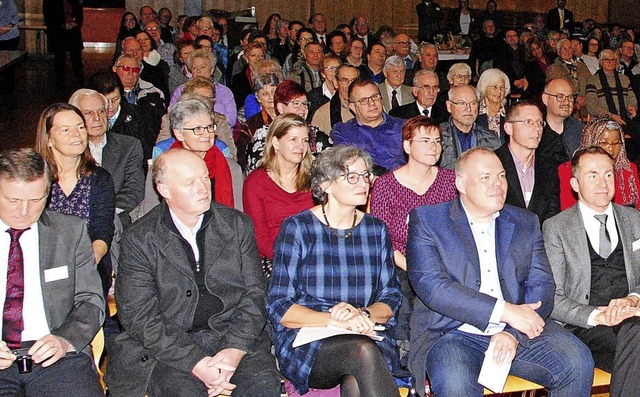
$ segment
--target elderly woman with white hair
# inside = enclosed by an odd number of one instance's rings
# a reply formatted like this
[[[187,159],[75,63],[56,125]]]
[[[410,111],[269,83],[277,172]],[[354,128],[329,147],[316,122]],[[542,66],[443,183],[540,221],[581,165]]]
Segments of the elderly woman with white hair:
[[[471,79],[471,69],[469,65],[463,62],[459,62],[452,65],[449,70],[447,74],[447,79],[450,83],[450,87],[456,87],[462,85],[466,85],[470,83]]]
[[[481,96],[481,100],[479,106],[479,115],[476,122],[482,127],[494,133],[500,137],[504,144],[506,134],[504,130],[506,97],[509,95],[511,86],[507,75],[499,69],[493,68],[484,71],[481,75],[477,84],[477,88]]]

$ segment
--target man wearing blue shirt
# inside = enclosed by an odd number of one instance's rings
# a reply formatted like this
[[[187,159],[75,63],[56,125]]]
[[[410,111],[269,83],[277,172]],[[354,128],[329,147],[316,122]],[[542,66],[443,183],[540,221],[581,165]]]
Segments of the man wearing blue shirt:
[[[349,109],[355,114],[355,118],[346,122],[339,122],[332,129],[331,136],[335,144],[348,144],[357,146],[368,152],[372,156],[374,163],[374,174],[380,175],[404,165],[407,161],[402,148],[402,126],[404,120],[387,115],[383,110],[382,99],[378,86],[370,80],[360,78],[351,83],[349,90]]]

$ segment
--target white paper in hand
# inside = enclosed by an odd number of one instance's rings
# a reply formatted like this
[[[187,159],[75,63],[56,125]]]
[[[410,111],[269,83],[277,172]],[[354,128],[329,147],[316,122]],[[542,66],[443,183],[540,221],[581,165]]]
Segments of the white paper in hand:
[[[495,393],[500,393],[503,391],[511,366],[511,358],[509,353],[502,365],[494,363],[493,358],[495,342],[491,342],[488,347],[478,379],[478,383]]]
[[[293,348],[318,340],[328,338],[333,336],[349,334],[352,335],[360,335],[357,333],[343,328],[331,327],[302,327],[299,332],[292,345]],[[378,335],[365,335],[376,341],[382,341],[384,338]]]

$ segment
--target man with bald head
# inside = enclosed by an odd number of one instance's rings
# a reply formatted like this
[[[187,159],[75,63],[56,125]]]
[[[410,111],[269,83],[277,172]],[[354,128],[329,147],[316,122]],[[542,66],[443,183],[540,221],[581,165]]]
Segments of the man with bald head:
[[[153,182],[163,201],[132,226],[123,237],[119,275],[116,282],[116,297],[124,331],[110,341],[107,384],[114,395],[195,396],[230,394],[242,396],[278,397],[280,381],[266,331],[266,281],[261,269],[252,223],[246,215],[223,205],[211,202],[212,192],[207,165],[196,153],[182,149],[172,149],[157,158],[152,169]]]
[[[477,381],[486,354],[496,364],[510,363],[510,373],[541,384],[550,390],[550,395],[567,397],[590,396],[593,373],[593,362],[588,348],[573,335],[549,318],[554,302],[555,282],[544,249],[544,243],[537,217],[529,211],[505,203],[507,188],[505,171],[498,157],[488,148],[477,147],[467,151],[457,159],[455,167],[458,198],[441,204],[418,207],[409,215],[409,237],[407,245],[407,261],[408,277],[417,295],[411,321],[411,345],[409,364],[419,386],[423,385],[425,369],[429,377],[432,391],[438,396],[481,396],[484,389]],[[424,389],[418,388],[418,394],[423,395]]]
[[[451,115],[448,121],[442,123],[440,126],[442,130],[442,153],[440,161],[440,166],[451,169],[454,168],[455,162],[459,155],[472,148],[477,147],[487,147],[495,150],[501,146],[501,140],[496,134],[485,129],[477,125],[475,121],[478,115],[479,93],[475,87],[468,85],[460,85],[449,90],[446,106],[448,111]]]
[[[396,55],[402,58],[405,63],[407,71],[413,68],[417,59],[414,54],[411,53],[411,40],[409,36],[405,34],[401,33],[394,36],[394,43],[392,47]]]
[[[538,150],[547,157],[552,158],[557,166],[565,162],[570,160],[574,153],[580,146],[584,124],[572,116],[574,105],[575,91],[575,87],[572,82],[562,78],[549,80],[545,86],[542,96],[542,100],[546,108],[546,122]]]

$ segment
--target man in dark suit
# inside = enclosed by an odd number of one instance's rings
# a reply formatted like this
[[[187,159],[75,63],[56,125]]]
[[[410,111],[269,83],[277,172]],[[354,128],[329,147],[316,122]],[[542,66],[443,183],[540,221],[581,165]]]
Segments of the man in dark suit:
[[[211,186],[206,164],[197,154],[183,149],[175,149],[162,154],[154,163],[152,171],[157,190],[164,199],[163,203],[152,210],[125,232],[122,244],[120,269],[116,282],[116,298],[124,331],[110,340],[107,385],[114,396],[141,396],[146,393],[156,396],[187,396],[231,394],[242,396],[278,397],[280,383],[266,328],[266,281],[261,269],[252,223],[246,215],[218,203],[211,203]]]
[[[418,18],[418,39],[420,42],[427,41],[432,42],[439,29],[439,25],[443,18],[443,13],[439,4],[430,0],[422,0],[416,7],[416,11]]]
[[[15,149],[0,152],[0,250],[5,256],[0,261],[0,302],[3,306],[3,315],[0,325],[2,336],[0,343],[0,395],[41,396],[65,397],[70,396],[102,396],[103,392],[92,360],[90,343],[104,320],[104,300],[91,244],[85,222],[76,217],[45,210],[51,182],[50,172],[46,163],[33,149]],[[25,373],[19,370],[26,355],[32,360],[32,368]]]
[[[69,51],[73,72],[77,83],[80,87],[84,86],[84,75],[81,54],[83,48],[83,44],[81,30],[83,22],[83,13],[82,2],[78,0],[49,0],[43,2],[43,14],[47,30],[47,40],[49,44],[49,49],[54,55],[54,65],[57,87],[63,91],[66,89],[65,74],[66,52]]]
[[[89,137],[89,146],[92,154],[97,163],[107,170],[111,174],[114,184],[116,199],[116,212],[119,216],[120,220],[125,227],[131,223],[130,212],[141,203],[144,198],[145,183],[144,170],[144,159],[141,142],[137,139],[129,136],[107,132],[108,126],[107,116],[108,102],[104,96],[96,91],[87,89],[79,89],[71,97],[68,103],[79,108],[84,115]]]
[[[640,322],[638,317],[640,298],[640,214],[637,210],[612,203],[615,190],[614,175],[614,160],[601,148],[593,147],[577,151],[572,160],[572,173],[571,186],[577,192],[579,200],[577,204],[545,222],[543,229],[546,250],[556,282],[555,303],[551,316],[580,338],[591,350],[596,366],[612,373],[611,396],[636,396],[640,387],[640,380],[637,375],[640,370]]]
[[[569,10],[565,8],[566,4],[566,0],[557,0],[557,7],[552,9],[548,11],[547,18],[547,23],[546,25],[547,29],[554,31],[559,31],[563,29],[567,29],[571,35],[574,30],[574,18],[573,13]]]
[[[495,151],[504,168],[508,184],[506,203],[522,208],[527,209],[537,215],[540,225],[547,219],[560,212],[560,203],[559,196],[560,192],[557,165],[537,150],[542,134],[544,122],[542,114],[535,104],[525,101],[519,101],[509,108],[506,115],[505,129],[506,133],[510,138],[508,142]]]
[[[493,349],[492,359],[495,364],[511,363],[510,373],[544,385],[555,396],[590,396],[594,364],[588,350],[577,338],[548,318],[553,307],[554,281],[544,249],[542,236],[537,218],[528,211],[505,204],[507,184],[504,170],[497,156],[489,148],[475,148],[463,153],[456,162],[456,185],[460,198],[442,204],[419,207],[410,214],[407,250],[407,266],[409,279],[417,295],[411,322],[410,368],[420,386],[424,383],[425,368],[429,377],[432,391],[438,396],[482,395],[484,389],[478,382],[478,377],[487,349]]]
[[[407,119],[419,115],[425,115],[431,117],[435,122],[439,124],[448,120],[449,116],[446,106],[443,102],[437,100],[439,91],[439,79],[436,72],[422,69],[416,72],[413,82],[412,93],[415,98],[415,102],[400,106],[391,110],[389,113],[392,116]]]
[[[361,38],[364,42],[365,46],[365,51],[375,44],[380,42],[378,38],[370,32],[370,26],[367,18],[363,16],[358,16],[360,17],[355,18],[353,24],[353,30],[357,37]]]
[[[133,137],[139,140],[142,145],[145,160],[151,159],[152,155],[152,151],[157,139],[158,131],[154,131],[151,122],[144,111],[138,105],[129,103],[123,99],[124,88],[117,74],[111,70],[103,70],[95,73],[90,77],[88,82],[89,88],[93,89],[104,95],[108,102],[108,130],[114,133]]]

